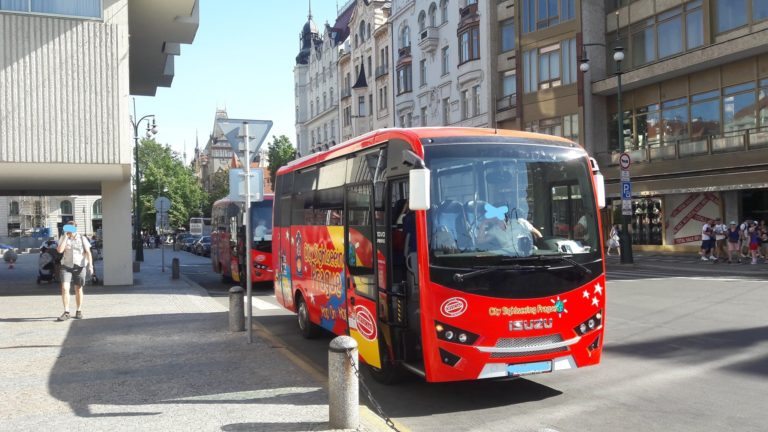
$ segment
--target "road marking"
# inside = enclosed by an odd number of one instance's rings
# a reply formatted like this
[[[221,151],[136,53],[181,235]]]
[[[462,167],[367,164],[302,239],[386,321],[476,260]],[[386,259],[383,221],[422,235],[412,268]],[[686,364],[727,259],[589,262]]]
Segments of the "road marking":
[[[274,305],[266,301],[262,300],[258,298],[252,298],[252,306],[260,310],[275,310],[282,309],[282,307]]]

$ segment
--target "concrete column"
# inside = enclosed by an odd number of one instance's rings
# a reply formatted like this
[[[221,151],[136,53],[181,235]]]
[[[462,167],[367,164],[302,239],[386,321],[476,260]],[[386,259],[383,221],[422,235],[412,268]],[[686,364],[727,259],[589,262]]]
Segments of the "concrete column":
[[[131,216],[132,212],[131,189],[130,180],[118,182],[102,182],[102,230],[104,239],[103,244],[103,277],[104,285],[133,285],[132,263],[133,262],[131,240]]]

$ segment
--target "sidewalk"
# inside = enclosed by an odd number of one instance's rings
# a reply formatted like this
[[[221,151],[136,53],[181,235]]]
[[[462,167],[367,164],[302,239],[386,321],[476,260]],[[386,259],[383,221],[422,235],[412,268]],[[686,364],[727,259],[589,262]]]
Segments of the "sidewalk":
[[[36,284],[37,254],[22,255],[14,270],[0,266],[0,364],[0,424],[3,431],[49,430],[128,431],[139,430],[252,431],[328,431],[328,396],[325,384],[283,354],[280,348],[254,334],[254,344],[247,344],[245,333],[228,333],[228,311],[200,288],[179,280],[171,280],[170,262],[175,255],[184,264],[192,260],[208,261],[186,253],[165,250],[166,268],[162,273],[160,250],[145,250],[145,260],[133,286],[105,287],[87,285],[82,320],[56,321],[63,309],[57,284]],[[360,430],[370,431],[387,430],[385,423],[362,405]],[[99,261],[96,274],[102,275]]]
[[[681,276],[699,275],[733,277],[768,277],[768,265],[765,260],[759,259],[757,264],[753,265],[749,264],[749,260],[740,264],[736,263],[730,264],[726,262],[702,261],[700,255],[693,253],[685,254],[671,253],[638,252],[634,251],[632,264],[620,264],[620,257],[616,255],[606,256],[606,266],[608,271],[622,269],[631,269],[648,271],[661,270],[671,270],[680,271]]]

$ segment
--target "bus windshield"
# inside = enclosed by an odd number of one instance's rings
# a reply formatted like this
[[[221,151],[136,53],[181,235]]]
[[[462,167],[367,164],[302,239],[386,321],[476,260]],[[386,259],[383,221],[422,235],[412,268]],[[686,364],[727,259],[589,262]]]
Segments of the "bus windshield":
[[[253,231],[252,238],[252,242],[268,241],[272,241],[272,207],[273,201],[270,199],[251,203],[251,226]]]
[[[425,161],[432,174],[432,208],[427,212],[429,256],[433,265],[471,269],[477,266],[515,263],[532,267],[531,261],[552,262],[559,256],[585,263],[599,256],[598,222],[587,156],[583,149],[543,143],[454,143],[425,145]]]

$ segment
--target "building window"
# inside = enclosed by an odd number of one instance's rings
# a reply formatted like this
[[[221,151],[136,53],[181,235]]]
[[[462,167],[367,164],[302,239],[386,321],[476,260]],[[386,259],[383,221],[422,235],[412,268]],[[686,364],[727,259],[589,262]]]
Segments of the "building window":
[[[752,0],[752,18],[754,22],[763,20],[768,19],[768,2],[761,0]]]
[[[348,106],[344,108],[344,117],[343,122],[344,120],[344,126],[347,127],[351,125],[351,108],[352,107]]]
[[[420,114],[420,125],[423,127],[427,126],[427,107],[421,107]]]
[[[688,138],[688,115],[687,98],[680,98],[672,100],[666,101],[662,103],[662,121],[661,125],[662,135],[662,140],[667,144],[680,140]]]
[[[564,85],[576,83],[577,79],[577,69],[576,46],[576,38],[568,39],[561,42],[561,50],[562,56],[561,60],[562,64],[562,77]]]
[[[538,132],[540,133],[552,135],[557,136],[562,136],[562,122],[561,118],[551,118],[547,119],[543,119],[538,121]]]
[[[323,96],[323,110],[327,109],[327,95],[324,91]]]
[[[429,23],[430,27],[436,27],[437,23],[436,22],[436,12],[437,8],[434,2],[430,4],[428,11]]]
[[[480,97],[481,99],[480,85],[476,85],[472,87],[472,106],[473,104],[472,111],[473,115],[476,116],[480,115]]]
[[[405,26],[402,30],[400,36],[400,47],[403,48],[409,47],[411,45],[410,38],[410,34],[409,27]]]
[[[422,59],[419,63],[420,87],[421,85],[422,87],[427,85],[427,74],[426,63],[426,59]]]
[[[719,92],[716,90],[707,92],[691,95],[690,99],[691,127],[691,138],[696,139],[706,138],[707,136],[719,134],[721,126]]]
[[[463,31],[459,35],[459,65],[469,61],[479,59],[479,26],[472,26]]]
[[[449,72],[449,47],[446,46],[441,49],[441,71],[442,75],[447,75]]]
[[[60,206],[61,214],[64,215],[72,215],[73,213],[73,207],[71,202],[67,200],[60,202]]]
[[[506,97],[511,96],[516,94],[516,71],[513,70],[504,72],[502,76],[502,97]]]
[[[469,118],[469,90],[463,90],[460,92],[461,114],[461,120],[465,120]]]
[[[543,48],[539,50],[538,60],[539,64],[539,88],[544,89],[559,86],[562,84],[560,73],[560,44]]]
[[[448,0],[441,0],[440,3],[441,23],[443,24],[447,22],[448,18]]]
[[[536,50],[523,51],[523,75],[524,93],[535,92],[538,88],[536,78],[537,74],[536,59]]]
[[[358,99],[358,116],[362,117],[366,116],[365,105],[365,96],[359,96]]]
[[[445,125],[444,126],[449,124],[450,116],[450,103],[449,98],[444,98],[442,101],[442,125]]]
[[[330,98],[330,104],[333,105],[335,104],[335,99],[334,90],[332,86],[329,90]]]
[[[426,26],[426,14],[423,10],[419,13],[418,18],[418,24],[419,32],[423,32],[425,30]]]
[[[314,116],[314,103],[312,102],[310,102],[310,110],[311,116]]]
[[[727,87],[723,89],[723,96],[724,132],[740,130],[752,128],[756,126],[756,104],[755,82],[751,82],[743,84]]]
[[[398,94],[400,94],[412,91],[411,74],[411,65],[407,64],[398,69]]]
[[[546,28],[575,18],[575,0],[523,0],[522,11],[523,34]]]
[[[56,1],[23,0],[0,1],[0,10],[38,14],[43,14],[58,15],[70,17],[97,18],[102,18],[102,7],[101,0]]]
[[[761,107],[759,114],[760,127],[764,127],[768,126],[768,79],[763,79],[760,83],[758,106]]]
[[[359,32],[360,41],[361,43],[365,41],[366,39],[365,25],[365,21],[361,21],[359,25]]]
[[[368,66],[367,75],[369,78],[373,72],[372,62],[372,58],[373,57],[369,56],[367,58],[367,68]]]
[[[501,37],[501,52],[506,52],[515,49],[515,34],[514,19],[510,19],[502,22],[500,27]]]
[[[571,114],[563,117],[563,137],[572,141],[577,142],[579,141],[579,127],[578,114]]]
[[[721,33],[740,27],[747,25],[748,19],[747,0],[717,0],[716,11],[716,16],[717,26],[716,24],[717,33]]]
[[[11,201],[10,204],[9,211],[9,215],[12,216],[18,216],[20,212],[19,203],[18,201]]]

